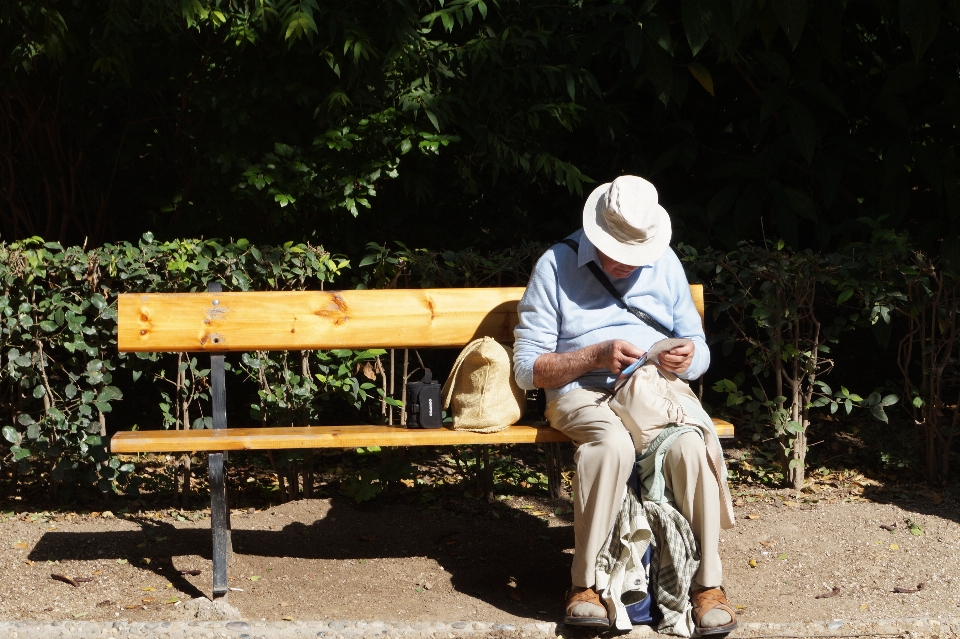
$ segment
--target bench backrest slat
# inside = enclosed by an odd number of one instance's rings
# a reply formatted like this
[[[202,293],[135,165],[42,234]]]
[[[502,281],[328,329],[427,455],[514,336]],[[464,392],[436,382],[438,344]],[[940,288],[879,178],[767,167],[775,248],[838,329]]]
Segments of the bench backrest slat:
[[[478,337],[489,336],[506,343],[513,342],[513,330],[517,323],[517,305],[524,291],[522,287],[504,288],[359,290],[306,292],[262,292],[163,294],[120,294],[118,305],[118,347],[121,352],[169,352],[333,349],[338,348],[398,348],[459,347]],[[690,289],[702,319],[703,315],[702,286],[694,285]]]

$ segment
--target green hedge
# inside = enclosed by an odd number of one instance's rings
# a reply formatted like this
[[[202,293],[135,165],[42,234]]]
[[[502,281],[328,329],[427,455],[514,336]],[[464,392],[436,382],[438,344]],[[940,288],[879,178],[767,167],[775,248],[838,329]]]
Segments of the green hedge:
[[[347,260],[312,245],[288,243],[277,247],[256,247],[243,240],[224,244],[211,240],[187,240],[157,243],[149,233],[137,244],[121,243],[90,250],[32,239],[0,246],[0,278],[3,286],[0,308],[4,328],[0,337],[0,416],[3,436],[9,443],[13,477],[29,473],[59,485],[96,485],[106,492],[134,469],[108,454],[106,436],[110,410],[124,395],[113,379],[118,369],[127,369],[135,381],[146,375],[159,384],[161,396],[159,420],[168,428],[201,428],[210,425],[206,374],[195,358],[174,354],[119,354],[116,349],[116,299],[123,292],[204,291],[209,281],[222,281],[226,290],[287,290],[320,289],[350,266]],[[361,386],[344,363],[358,360],[358,354],[318,354],[311,382],[290,378],[286,354],[247,357],[233,372],[261,381],[258,409],[266,422],[276,413],[297,409],[310,413],[329,391],[358,395]],[[299,391],[302,401],[286,396]]]
[[[106,433],[137,426],[131,423],[110,424],[111,413],[125,390],[150,382],[157,393],[156,410],[144,423],[179,429],[210,427],[208,368],[189,354],[118,354],[116,348],[116,298],[120,292],[204,291],[210,281],[221,281],[226,290],[318,290],[336,281],[339,288],[443,286],[523,285],[546,244],[529,244],[490,253],[437,251],[371,245],[355,270],[346,258],[307,244],[257,247],[246,241],[184,240],[160,243],[147,233],[140,242],[114,244],[91,250],[32,239],[0,246],[0,321],[0,428],[9,448],[2,461],[15,480],[26,474],[55,489],[96,486],[103,491],[137,488],[132,465],[121,463],[107,451]],[[802,484],[807,430],[812,409],[846,410],[859,404],[882,420],[901,396],[926,451],[922,463],[929,480],[946,478],[960,418],[954,399],[960,389],[958,355],[960,348],[960,280],[957,266],[915,250],[907,236],[876,228],[871,241],[828,255],[792,251],[781,244],[743,244],[733,252],[680,248],[690,276],[706,284],[708,304],[716,319],[710,333],[743,371],[712,384],[740,423],[777,436],[783,479],[798,487]],[[250,352],[228,359],[228,370],[257,392],[249,406],[250,419],[262,424],[321,423],[333,396],[374,418],[399,402],[383,394],[383,350],[321,352]],[[834,380],[823,379],[838,359],[858,356],[845,350],[840,336],[859,325],[895,342],[902,383],[859,396]],[[293,459],[276,461],[278,470]]]

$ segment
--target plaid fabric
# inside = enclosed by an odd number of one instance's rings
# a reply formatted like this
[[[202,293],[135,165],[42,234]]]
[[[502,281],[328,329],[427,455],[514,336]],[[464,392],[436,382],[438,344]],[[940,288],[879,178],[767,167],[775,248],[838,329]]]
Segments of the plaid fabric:
[[[625,606],[641,601],[648,593],[647,572],[642,562],[643,555],[651,542],[652,532],[645,515],[643,507],[632,488],[628,486],[618,517],[597,558],[596,565],[596,585],[609,611],[615,611],[614,622],[618,630],[631,631],[632,626]]]
[[[700,563],[700,551],[689,524],[677,510],[668,503],[640,502],[632,488],[628,487],[620,513],[597,558],[596,567],[597,586],[609,610],[615,611],[614,624],[618,630],[628,630],[632,628],[625,606],[642,599],[650,586],[663,618],[658,627],[658,632],[684,637],[691,637],[694,630],[689,592],[692,581]],[[641,559],[649,543],[653,549],[649,572],[649,583]]]
[[[668,503],[643,502],[644,510],[653,534],[653,555],[650,566],[651,580],[657,605],[664,616],[658,627],[658,632],[684,637],[691,637],[695,628],[689,594],[693,578],[700,565],[700,551],[689,524],[675,508]]]

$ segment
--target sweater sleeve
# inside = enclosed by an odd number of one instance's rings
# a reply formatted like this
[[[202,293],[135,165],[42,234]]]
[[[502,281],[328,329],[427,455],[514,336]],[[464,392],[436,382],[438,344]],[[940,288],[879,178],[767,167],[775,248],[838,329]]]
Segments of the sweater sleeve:
[[[710,364],[710,352],[706,342],[701,318],[697,310],[690,291],[690,287],[681,263],[674,253],[668,250],[670,265],[668,279],[673,289],[677,291],[677,297],[674,307],[674,331],[678,337],[687,338],[693,340],[695,347],[693,360],[689,368],[683,373],[677,376],[683,379],[692,380],[701,377],[707,370]]]
[[[536,388],[534,384],[534,364],[542,354],[556,352],[561,319],[558,308],[558,288],[557,268],[554,251],[548,250],[540,259],[536,265],[518,307],[519,322],[515,330],[514,357],[514,373],[517,384],[523,389],[532,390]]]

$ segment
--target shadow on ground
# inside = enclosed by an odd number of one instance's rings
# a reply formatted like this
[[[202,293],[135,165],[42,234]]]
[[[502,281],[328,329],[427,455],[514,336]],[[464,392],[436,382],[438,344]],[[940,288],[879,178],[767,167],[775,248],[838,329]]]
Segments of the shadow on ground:
[[[512,615],[555,620],[569,582],[569,569],[574,535],[569,521],[544,516],[513,508],[491,508],[480,500],[451,499],[429,506],[378,501],[359,505],[341,497],[329,501],[303,500],[252,516],[233,516],[233,551],[238,555],[314,560],[330,560],[425,557],[435,560],[450,574],[453,588]],[[151,561],[142,567],[168,580],[179,590],[194,597],[205,596],[178,571],[201,567],[206,573],[210,566],[183,565],[183,557],[190,555],[211,559],[211,537],[209,528],[178,528],[170,522],[132,518],[141,530],[95,532],[46,532],[28,555],[32,561],[98,560],[143,557]],[[553,507],[570,505],[568,501],[558,501]],[[260,529],[273,523],[277,530]]]

